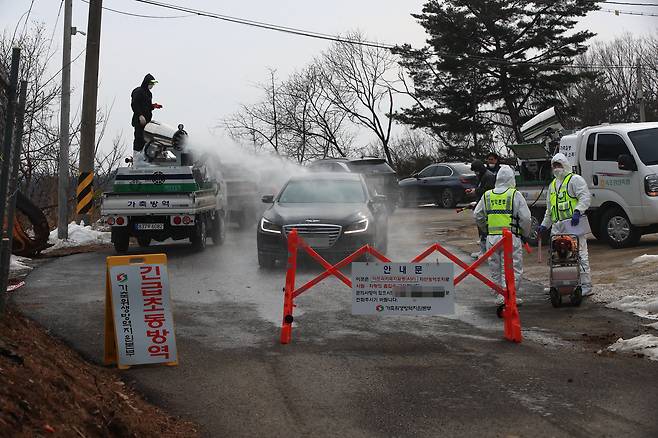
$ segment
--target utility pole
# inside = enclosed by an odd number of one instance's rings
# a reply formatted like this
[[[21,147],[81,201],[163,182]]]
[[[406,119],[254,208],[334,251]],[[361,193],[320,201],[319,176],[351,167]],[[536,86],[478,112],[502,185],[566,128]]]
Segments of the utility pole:
[[[3,239],[0,254],[0,266],[6,267],[0,274],[0,291],[6,291],[8,283],[10,261],[11,257],[16,204],[18,188],[18,177],[22,147],[22,141],[24,130],[24,121],[26,101],[27,81],[21,81],[20,88],[20,95],[18,103],[18,110],[16,114],[16,122],[14,139],[14,143],[10,168],[10,176],[8,186],[8,196],[6,220],[7,227],[7,238]],[[4,313],[4,308],[5,302],[0,299],[0,314]]]
[[[645,107],[645,103],[643,85],[643,73],[641,63],[641,59],[638,55],[637,62],[637,96],[639,104],[639,110],[640,122],[647,122]]]
[[[72,0],[64,0],[64,19],[63,42],[62,75],[62,87],[60,125],[60,142],[59,165],[58,188],[58,239],[68,239],[68,198],[69,176],[69,154],[70,134],[69,130],[70,122],[70,75],[71,53],[72,19]]]
[[[18,86],[18,82],[20,55],[20,48],[13,48],[9,82],[5,129],[1,154],[0,181],[0,258],[4,259],[6,254],[6,259],[10,260],[9,238],[4,236],[4,221],[7,201],[9,176],[11,169],[10,165],[11,161],[12,142],[14,129],[16,102],[16,94]],[[9,271],[9,263],[0,263],[0,285],[6,284]],[[6,286],[0,289],[0,317],[4,311],[6,292]],[[8,229],[7,234],[12,233],[12,229]]]
[[[89,7],[86,51],[82,111],[79,170],[78,183],[76,192],[77,198],[76,212],[86,224],[90,223],[90,211],[92,207],[93,196],[94,163],[97,99],[100,43],[102,8],[102,0],[90,0]]]

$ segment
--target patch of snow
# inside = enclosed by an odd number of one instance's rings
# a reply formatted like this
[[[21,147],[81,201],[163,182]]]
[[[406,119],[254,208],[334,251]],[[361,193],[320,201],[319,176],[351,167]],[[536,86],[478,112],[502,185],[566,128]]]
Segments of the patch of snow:
[[[629,312],[641,317],[651,319],[658,320],[658,296],[642,296],[632,295],[624,297],[620,300],[609,303],[606,307],[628,312]]]
[[[91,226],[79,225],[72,221],[68,226],[68,240],[62,240],[58,239],[58,230],[56,229],[51,232],[49,236],[49,243],[54,245],[42,252],[46,253],[58,249],[75,247],[94,244],[111,244],[111,233],[94,230]]]
[[[645,356],[654,361],[658,361],[658,337],[650,334],[645,334],[625,340],[621,338],[607,348],[608,351],[617,352],[637,353]]]
[[[10,260],[10,273],[17,273],[24,272],[32,270],[32,267],[24,263],[30,260],[29,258],[17,256],[15,255],[11,255]]]
[[[644,326],[648,327],[658,330],[658,322],[654,323],[647,324]]]
[[[644,255],[637,257],[632,260],[632,264],[650,263],[654,263],[658,262],[658,255],[656,255],[644,254]]]

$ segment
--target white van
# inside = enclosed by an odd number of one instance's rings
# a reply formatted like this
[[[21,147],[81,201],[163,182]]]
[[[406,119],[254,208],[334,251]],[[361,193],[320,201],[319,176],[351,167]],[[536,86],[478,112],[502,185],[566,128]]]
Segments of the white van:
[[[598,239],[605,239],[613,248],[621,248],[637,244],[643,234],[658,232],[658,123],[628,123],[603,125],[585,128],[573,134],[561,137],[559,150],[568,157],[576,172],[586,180],[592,195],[592,204],[587,214],[594,236]]]

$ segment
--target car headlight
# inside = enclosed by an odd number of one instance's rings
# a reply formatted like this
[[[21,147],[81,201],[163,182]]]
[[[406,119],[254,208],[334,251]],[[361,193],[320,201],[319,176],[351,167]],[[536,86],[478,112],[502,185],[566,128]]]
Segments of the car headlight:
[[[262,232],[276,234],[281,234],[281,231],[282,227],[268,220],[263,217],[260,222],[260,228]]]
[[[344,231],[344,234],[349,234],[365,232],[368,228],[369,223],[368,219],[362,219],[346,227]]]

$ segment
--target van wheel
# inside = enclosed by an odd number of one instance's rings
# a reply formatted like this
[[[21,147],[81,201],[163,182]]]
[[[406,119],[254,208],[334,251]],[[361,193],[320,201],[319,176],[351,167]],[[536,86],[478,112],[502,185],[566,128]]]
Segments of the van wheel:
[[[637,244],[641,238],[641,234],[637,228],[631,224],[625,213],[621,209],[613,208],[604,212],[601,219],[600,228],[600,233],[607,241],[611,247],[616,249],[629,247]]]

